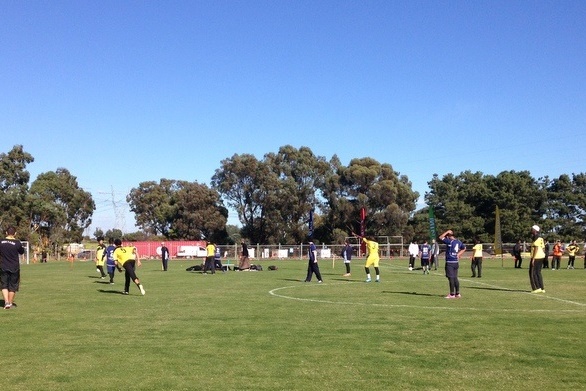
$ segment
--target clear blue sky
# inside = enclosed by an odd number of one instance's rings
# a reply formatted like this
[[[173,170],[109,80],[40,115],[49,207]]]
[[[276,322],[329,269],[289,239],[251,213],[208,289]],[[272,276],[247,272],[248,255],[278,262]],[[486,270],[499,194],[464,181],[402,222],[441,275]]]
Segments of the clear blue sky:
[[[315,154],[329,159],[336,153],[345,165],[353,158],[372,157],[410,178],[414,189],[423,196],[434,173],[442,175],[470,170],[495,175],[506,170],[529,170],[535,178],[585,172],[584,144],[586,117],[586,1],[209,1],[3,1],[0,10],[0,153],[20,143],[36,160],[28,166],[33,181],[39,173],[64,167],[77,177],[80,186],[92,193],[97,205],[93,226],[106,230],[115,227],[114,200],[120,211],[129,208],[122,202],[129,190],[144,181],[166,178],[208,183],[223,159],[249,152],[260,158],[284,145],[309,146]],[[135,231],[133,216],[125,212],[124,232]],[[228,222],[238,223],[233,213]]]

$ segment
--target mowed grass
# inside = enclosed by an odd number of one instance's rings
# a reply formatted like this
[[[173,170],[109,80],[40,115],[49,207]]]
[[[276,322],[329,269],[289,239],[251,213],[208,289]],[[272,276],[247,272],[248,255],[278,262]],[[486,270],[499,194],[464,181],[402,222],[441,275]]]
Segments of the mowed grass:
[[[382,283],[364,283],[363,259],[353,260],[352,278],[343,278],[344,266],[339,260],[333,269],[331,260],[320,260],[324,283],[304,283],[307,264],[305,260],[261,261],[263,272],[231,272],[209,275],[184,271],[197,261],[173,260],[167,273],[160,270],[160,261],[148,260],[137,271],[147,291],[144,297],[132,283],[129,296],[122,295],[123,275],[116,275],[115,286],[99,279],[92,262],[23,265],[21,290],[15,300],[19,308],[0,312],[3,342],[0,361],[3,371],[3,384],[14,390],[446,390],[573,390],[586,388],[586,344],[584,337],[586,314],[586,274],[581,259],[577,270],[544,271],[546,294],[529,294],[528,269],[514,269],[509,259],[503,268],[500,260],[485,259],[483,277],[471,279],[468,260],[463,261],[460,270],[462,299],[445,300],[449,285],[440,270],[424,276],[420,270],[409,272],[405,258],[381,261]],[[267,271],[268,265],[277,265],[278,271]]]

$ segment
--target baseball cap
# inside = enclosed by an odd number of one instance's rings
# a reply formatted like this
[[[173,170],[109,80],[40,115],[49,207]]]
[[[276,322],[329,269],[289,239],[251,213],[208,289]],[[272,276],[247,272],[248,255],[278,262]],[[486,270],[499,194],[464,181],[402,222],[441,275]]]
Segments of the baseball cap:
[[[536,225],[533,225],[531,228],[536,231],[538,232],[540,231],[540,227]]]

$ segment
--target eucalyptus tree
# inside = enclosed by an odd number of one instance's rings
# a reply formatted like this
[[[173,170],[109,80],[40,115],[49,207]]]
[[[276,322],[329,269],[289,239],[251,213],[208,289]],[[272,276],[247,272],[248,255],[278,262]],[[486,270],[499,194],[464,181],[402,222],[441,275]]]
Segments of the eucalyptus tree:
[[[83,232],[91,223],[91,218],[95,209],[95,204],[90,193],[80,188],[76,178],[66,168],[60,168],[56,170],[40,174],[31,185],[28,197],[28,205],[31,216],[31,224],[35,227],[53,244],[61,244],[69,242],[80,242],[83,236]]]
[[[353,223],[353,229],[360,215],[360,210],[364,207],[367,213],[366,226],[368,233],[372,235],[402,235],[407,227],[410,214],[414,211],[419,194],[412,190],[412,185],[407,176],[395,171],[389,163],[382,164],[374,159],[366,157],[358,159],[352,159],[347,167],[340,168],[340,183],[341,189],[340,194],[346,197],[348,202],[352,207],[344,209],[351,214],[345,216],[346,223]],[[350,206],[343,204],[339,206]]]
[[[583,238],[586,233],[586,174],[580,173],[571,176],[564,174],[550,181],[548,179],[544,184],[544,188],[546,193],[545,210],[545,215],[547,218],[547,232],[551,233],[551,239],[561,239],[566,241]]]
[[[35,160],[30,153],[25,152],[22,145],[16,145],[7,153],[0,153],[0,227],[12,226],[16,227],[20,235],[29,235],[30,221],[26,204],[26,199],[28,194],[30,175],[26,168],[27,165]]]
[[[179,180],[162,179],[157,183],[153,181],[141,182],[138,187],[131,190],[127,198],[131,211],[134,212],[137,225],[146,231],[156,235],[160,234],[171,239],[204,239],[220,240],[226,237],[225,230],[228,213],[216,191],[203,184]]]
[[[278,217],[278,210],[274,207],[280,194],[278,176],[266,162],[258,160],[253,154],[235,154],[231,158],[222,160],[220,169],[216,169],[211,181],[212,187],[219,192],[228,205],[235,210],[242,225],[242,235],[252,243],[267,243],[272,232],[271,221]]]

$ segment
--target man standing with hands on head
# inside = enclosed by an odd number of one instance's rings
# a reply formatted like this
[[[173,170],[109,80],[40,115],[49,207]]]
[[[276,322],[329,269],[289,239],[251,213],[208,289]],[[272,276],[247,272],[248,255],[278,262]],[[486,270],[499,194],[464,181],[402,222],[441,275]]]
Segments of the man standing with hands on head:
[[[0,280],[2,292],[4,300],[4,309],[9,309],[16,305],[14,302],[15,293],[19,290],[20,276],[20,260],[19,255],[24,254],[24,248],[21,242],[15,238],[16,231],[14,227],[9,227],[6,232],[6,238],[0,241]]]
[[[439,240],[446,244],[446,250],[445,273],[449,281],[450,293],[445,297],[448,299],[460,298],[459,282],[458,278],[459,260],[460,256],[465,252],[466,248],[464,244],[459,240],[455,238],[452,230],[448,230],[439,236]]]

